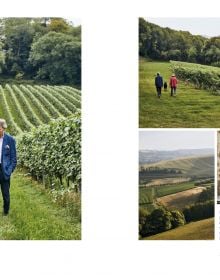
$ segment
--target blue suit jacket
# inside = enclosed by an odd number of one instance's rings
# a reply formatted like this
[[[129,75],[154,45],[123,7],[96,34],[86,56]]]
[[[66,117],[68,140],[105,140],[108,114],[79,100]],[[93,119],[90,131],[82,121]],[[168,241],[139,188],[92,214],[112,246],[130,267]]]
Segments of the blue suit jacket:
[[[17,163],[16,150],[16,146],[15,139],[11,136],[5,133],[4,132],[4,136],[2,146],[2,151],[1,164],[2,170],[5,180],[9,180],[12,172],[13,172],[15,168]]]

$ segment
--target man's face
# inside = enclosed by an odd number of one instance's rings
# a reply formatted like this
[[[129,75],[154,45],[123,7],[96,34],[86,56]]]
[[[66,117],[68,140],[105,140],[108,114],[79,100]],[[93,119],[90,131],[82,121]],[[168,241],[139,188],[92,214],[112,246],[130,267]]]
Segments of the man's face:
[[[0,138],[3,136],[4,128],[0,126]]]

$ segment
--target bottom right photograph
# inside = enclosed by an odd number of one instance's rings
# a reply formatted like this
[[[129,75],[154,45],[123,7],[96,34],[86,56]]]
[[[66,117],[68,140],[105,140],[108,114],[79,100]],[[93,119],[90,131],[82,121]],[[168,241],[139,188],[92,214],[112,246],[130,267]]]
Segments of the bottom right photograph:
[[[213,240],[215,228],[214,224],[215,192],[215,131],[209,130],[171,130],[167,129],[163,130],[144,130],[139,130],[139,240]],[[218,144],[220,135],[218,131]]]
[[[218,131],[217,134],[217,203],[220,204],[220,131]]]

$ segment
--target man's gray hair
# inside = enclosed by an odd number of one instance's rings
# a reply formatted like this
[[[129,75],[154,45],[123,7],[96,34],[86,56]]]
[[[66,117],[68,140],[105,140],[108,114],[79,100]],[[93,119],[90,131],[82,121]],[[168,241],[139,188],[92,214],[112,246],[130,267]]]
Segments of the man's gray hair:
[[[4,128],[5,130],[7,128],[7,124],[5,120],[6,119],[0,119],[0,127]]]

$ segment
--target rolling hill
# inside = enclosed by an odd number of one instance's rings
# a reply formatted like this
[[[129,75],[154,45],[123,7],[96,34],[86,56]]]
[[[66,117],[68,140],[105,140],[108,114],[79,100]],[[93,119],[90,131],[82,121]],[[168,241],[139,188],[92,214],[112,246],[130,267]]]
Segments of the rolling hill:
[[[192,222],[190,223],[172,230],[167,231],[162,233],[150,236],[151,237],[144,238],[144,240],[213,240],[214,238],[214,218],[208,218],[210,219],[200,220],[202,221]]]
[[[214,150],[209,148],[205,149],[187,149],[167,150],[140,150],[139,153],[139,163],[141,164],[154,163],[159,162],[162,160],[169,160],[186,157],[193,156],[199,156],[206,155],[210,155],[214,153]]]
[[[172,160],[162,161],[156,163],[150,164],[145,164],[141,166],[145,168],[153,167],[157,167],[163,169],[167,168],[176,169],[180,170],[182,174],[186,177],[190,177],[194,176],[199,177],[213,177],[214,175],[214,157],[213,155],[210,155],[206,156],[199,156],[201,157],[196,156],[190,157],[180,158]]]

